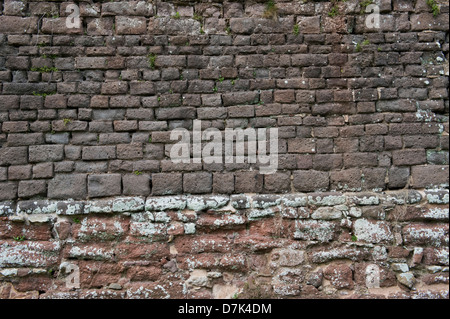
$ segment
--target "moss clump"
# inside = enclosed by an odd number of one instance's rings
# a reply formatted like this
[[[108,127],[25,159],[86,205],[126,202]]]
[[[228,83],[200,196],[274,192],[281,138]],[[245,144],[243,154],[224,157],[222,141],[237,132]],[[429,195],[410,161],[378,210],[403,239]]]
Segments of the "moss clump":
[[[263,15],[264,18],[269,18],[276,19],[278,15],[278,9],[274,1],[273,0],[269,0],[266,4],[266,8]]]
[[[427,0],[427,4],[431,9],[434,16],[437,16],[440,12],[440,8],[438,4],[437,4],[435,0]]]
[[[148,60],[149,66],[153,71],[156,67],[156,54],[154,53],[150,53],[151,54],[148,54],[147,58]]]
[[[60,71],[55,67],[34,67],[30,69],[30,70],[34,72],[47,73]]]

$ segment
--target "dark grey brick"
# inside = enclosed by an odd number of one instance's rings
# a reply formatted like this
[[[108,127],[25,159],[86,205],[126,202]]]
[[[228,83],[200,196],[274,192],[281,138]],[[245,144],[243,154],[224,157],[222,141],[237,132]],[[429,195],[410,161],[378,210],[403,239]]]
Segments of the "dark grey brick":
[[[88,193],[89,197],[98,197],[117,196],[121,194],[121,174],[102,174],[100,175],[89,175],[88,180]]]
[[[48,184],[48,197],[52,199],[85,199],[87,195],[87,174],[59,174],[54,177]]]

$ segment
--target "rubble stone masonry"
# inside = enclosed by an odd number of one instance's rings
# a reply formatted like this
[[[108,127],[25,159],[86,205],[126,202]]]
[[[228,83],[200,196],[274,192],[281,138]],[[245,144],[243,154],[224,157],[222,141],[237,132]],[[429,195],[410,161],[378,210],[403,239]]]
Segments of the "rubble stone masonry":
[[[250,1],[71,1],[0,0],[0,299],[19,298],[403,298],[424,299],[449,298],[449,96],[449,2],[444,0]],[[175,163],[170,159],[172,129],[184,128],[191,132],[195,120],[201,120],[202,129],[278,128],[278,170],[272,174],[261,174],[262,163],[196,163]],[[375,3],[380,25],[374,29],[366,22],[372,13],[365,10]],[[68,27],[67,21],[73,21],[73,6],[79,10],[80,26]]]

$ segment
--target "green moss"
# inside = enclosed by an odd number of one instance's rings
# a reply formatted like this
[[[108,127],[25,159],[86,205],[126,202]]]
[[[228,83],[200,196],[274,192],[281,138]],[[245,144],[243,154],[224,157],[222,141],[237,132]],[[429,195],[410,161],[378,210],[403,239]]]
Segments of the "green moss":
[[[328,16],[330,17],[334,17],[338,15],[339,13],[339,11],[337,5],[334,5],[331,9],[329,13],[328,11]]]
[[[366,39],[364,40],[360,43],[356,43],[355,48],[356,52],[361,52],[364,45],[365,46],[370,44],[370,41]]]
[[[56,92],[45,93],[33,92],[32,91],[32,95],[36,96],[40,96],[44,97],[56,94]]]
[[[58,57],[58,56],[54,54],[50,55],[49,55],[44,54],[40,56],[45,59],[46,59],[48,58],[53,60],[54,59]]]
[[[266,8],[263,15],[264,18],[271,18],[275,19],[277,17],[278,9],[274,1],[273,0],[269,0],[266,4]]]
[[[293,34],[295,35],[299,35],[300,31],[299,29],[299,25],[297,24],[295,24],[293,30]]]
[[[372,3],[373,5],[373,0],[362,0],[364,1],[360,1],[360,5],[361,9],[360,14],[364,14],[366,10],[367,6],[371,5]]]
[[[199,22],[202,22],[203,18],[203,17],[197,14],[194,14],[193,19]]]
[[[149,66],[153,71],[156,67],[156,57],[157,57],[155,53],[151,53],[147,55],[148,62],[149,64]]]
[[[437,16],[440,12],[440,8],[438,4],[437,4],[435,0],[427,0],[427,4],[431,9],[434,16]]]
[[[30,71],[44,73],[56,72],[59,71],[56,67],[34,67],[30,69]]]
[[[20,242],[25,240],[26,239],[24,235],[20,236],[18,236],[13,238],[14,240]]]

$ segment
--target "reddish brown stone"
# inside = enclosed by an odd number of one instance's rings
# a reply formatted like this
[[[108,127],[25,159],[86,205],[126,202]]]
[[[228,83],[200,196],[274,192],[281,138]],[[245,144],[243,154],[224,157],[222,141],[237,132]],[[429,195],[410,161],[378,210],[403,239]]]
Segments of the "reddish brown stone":
[[[353,289],[354,285],[353,278],[353,273],[351,269],[347,265],[341,264],[335,264],[327,267],[324,271],[324,277],[330,281],[332,285],[338,289]]]

